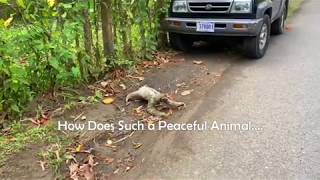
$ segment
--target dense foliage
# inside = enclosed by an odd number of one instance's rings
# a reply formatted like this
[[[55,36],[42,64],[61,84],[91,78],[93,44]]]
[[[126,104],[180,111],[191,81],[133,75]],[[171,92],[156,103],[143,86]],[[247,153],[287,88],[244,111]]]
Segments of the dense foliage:
[[[37,0],[0,0],[0,108],[0,116],[3,120],[12,117],[21,116],[25,106],[41,93],[48,91],[54,92],[58,88],[64,86],[73,86],[96,79],[106,70],[129,67],[140,59],[150,58],[161,42],[160,19],[164,17],[167,4],[165,0],[78,0],[74,1],[68,0]],[[104,26],[106,15],[112,24],[108,29]],[[113,47],[106,52],[105,44]],[[101,12],[104,7],[111,10],[108,15],[108,11]],[[104,37],[106,33],[111,34],[113,38]]]

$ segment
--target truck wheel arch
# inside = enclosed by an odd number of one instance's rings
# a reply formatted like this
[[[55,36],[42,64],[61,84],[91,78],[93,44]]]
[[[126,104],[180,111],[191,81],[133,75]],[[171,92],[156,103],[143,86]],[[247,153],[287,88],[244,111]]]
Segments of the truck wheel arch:
[[[264,15],[266,14],[267,16],[268,14],[271,19],[272,17],[272,8],[271,7],[267,9],[266,8]]]
[[[257,12],[256,14],[258,15],[256,15],[258,19],[263,18],[265,14],[269,15],[270,18],[272,18],[272,2],[270,1],[264,1],[260,3],[259,3],[257,7]]]

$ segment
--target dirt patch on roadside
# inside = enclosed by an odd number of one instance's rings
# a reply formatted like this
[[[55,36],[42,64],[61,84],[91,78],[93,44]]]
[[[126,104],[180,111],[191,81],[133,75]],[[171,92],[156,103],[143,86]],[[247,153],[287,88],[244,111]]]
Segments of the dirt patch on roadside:
[[[124,94],[135,90],[143,85],[147,85],[156,89],[162,92],[167,93],[176,100],[186,102],[187,106],[186,108],[180,111],[175,111],[166,121],[172,122],[176,121],[192,108],[194,102],[204,97],[207,91],[217,83],[226,69],[229,65],[229,62],[218,62],[214,60],[210,61],[210,60],[202,62],[199,66],[193,62],[200,59],[199,57],[193,58],[193,57],[177,55],[171,62],[164,65],[159,68],[151,70],[145,74],[145,80],[131,85]],[[131,171],[135,171],[145,160],[147,154],[149,157],[157,142],[161,142],[164,135],[169,132],[145,131],[136,131],[131,137],[120,143],[114,148],[104,146],[110,137],[111,136],[102,135],[96,138],[95,143],[93,143],[93,147],[97,150],[95,155],[100,161],[96,168],[96,171],[99,177],[115,179],[119,178]],[[121,101],[120,106],[126,108],[120,119],[124,119],[128,122],[132,122],[143,121],[143,118],[135,116],[134,110],[146,103],[140,102],[131,103],[129,106],[122,106],[124,102],[124,96],[117,98],[117,101]],[[185,91],[191,91],[191,94],[184,96],[180,94]],[[115,140],[128,136],[129,132],[116,138]],[[110,158],[112,159],[110,163]]]
[[[172,98],[176,100],[185,102],[188,106],[180,111],[174,110],[173,115],[164,120],[172,122],[176,121],[192,108],[194,102],[204,97],[207,91],[217,83],[225,70],[229,67],[230,62],[221,61],[221,59],[225,59],[225,55],[217,54],[213,60],[211,52],[207,53],[200,52],[200,55],[197,53],[175,55],[167,62],[144,70],[143,80],[139,79],[130,78],[122,82],[127,88],[117,94],[113,103],[108,105],[101,103],[91,106],[83,108],[79,108],[67,113],[55,120],[62,122],[64,121],[73,122],[76,116],[86,117],[75,120],[79,122],[85,123],[89,121],[94,121],[100,123],[116,123],[121,120],[128,124],[143,121],[151,116],[144,112],[146,102],[134,102],[127,106],[125,104],[125,97],[128,93],[136,90],[143,85],[147,85],[161,92],[166,93]],[[83,163],[89,154],[95,155],[96,164],[94,168],[94,173],[98,179],[120,178],[127,173],[136,169],[145,161],[145,155],[151,153],[157,141],[161,142],[161,138],[168,132],[144,131],[108,131],[86,131],[72,132],[76,138],[71,149],[83,145],[82,150],[93,150],[88,153],[76,153],[75,157],[79,163]],[[36,155],[42,147],[40,146],[32,146],[25,151],[11,157],[7,164],[0,171],[4,179],[54,179],[52,171],[48,170],[42,171]],[[141,107],[142,115],[137,114],[137,108]],[[62,171],[68,173],[67,166]],[[109,141],[118,143],[108,144]]]
[[[31,179],[34,180],[50,180],[54,179],[54,173],[49,169],[42,171],[39,161],[38,154],[44,147],[41,145],[34,144],[29,146],[23,151],[11,156],[4,167],[0,168],[0,179],[5,180]]]

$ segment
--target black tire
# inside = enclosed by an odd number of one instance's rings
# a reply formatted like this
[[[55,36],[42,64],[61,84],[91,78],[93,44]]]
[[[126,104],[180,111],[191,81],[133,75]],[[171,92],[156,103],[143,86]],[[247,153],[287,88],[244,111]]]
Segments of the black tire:
[[[271,21],[269,16],[268,15],[264,15],[263,22],[258,35],[254,37],[249,37],[245,39],[244,44],[246,54],[249,58],[258,59],[262,58],[265,54],[268,48],[270,39],[270,31]],[[265,39],[264,44],[260,45],[260,41],[261,41],[263,37],[264,41]]]
[[[186,35],[174,33],[169,33],[169,39],[171,47],[176,50],[183,51],[187,51],[191,49],[193,45],[193,41],[188,37]]]
[[[280,17],[272,23],[271,30],[271,34],[275,35],[279,35],[284,33],[285,31],[285,25],[287,14],[287,7],[285,6],[282,13]]]

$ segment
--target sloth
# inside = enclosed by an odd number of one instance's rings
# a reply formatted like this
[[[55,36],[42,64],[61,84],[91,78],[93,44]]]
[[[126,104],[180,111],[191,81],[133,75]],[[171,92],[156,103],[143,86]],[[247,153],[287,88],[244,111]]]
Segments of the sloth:
[[[165,95],[152,88],[146,85],[144,86],[143,86],[136,91],[133,92],[127,95],[126,100],[127,105],[129,101],[134,100],[144,100],[148,101],[147,110],[148,113],[152,115],[163,117],[166,117],[170,115],[168,114],[160,111],[155,108],[155,105],[162,102],[165,103],[174,108],[185,106],[185,103],[181,102],[177,102],[172,100]]]

